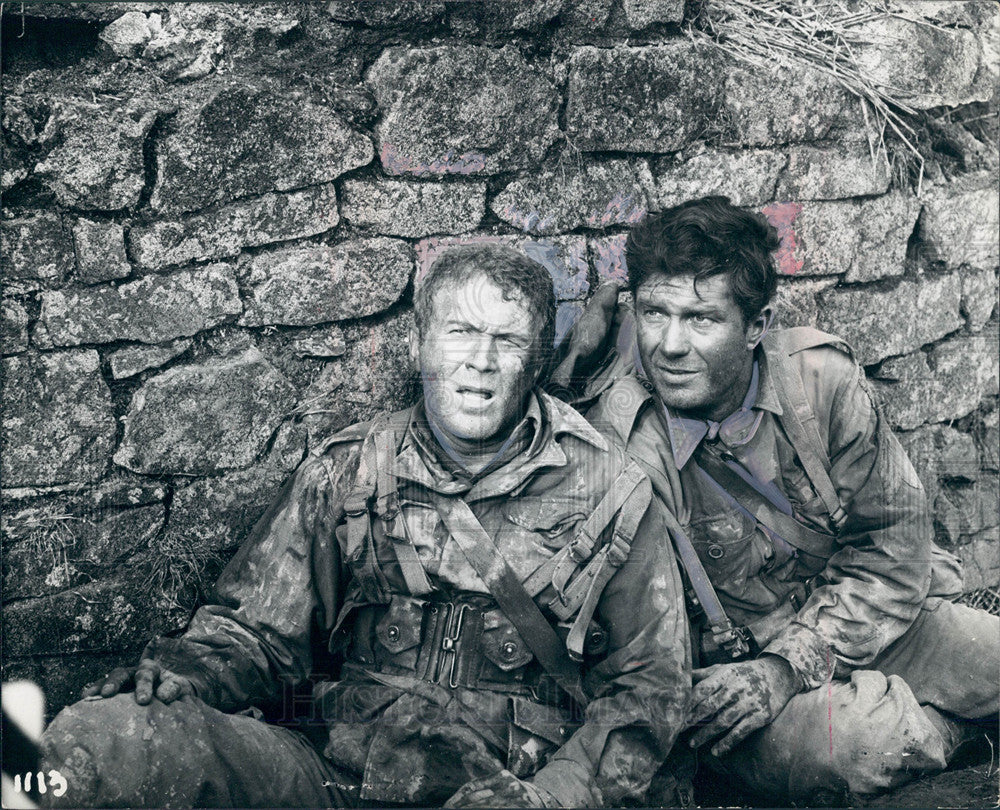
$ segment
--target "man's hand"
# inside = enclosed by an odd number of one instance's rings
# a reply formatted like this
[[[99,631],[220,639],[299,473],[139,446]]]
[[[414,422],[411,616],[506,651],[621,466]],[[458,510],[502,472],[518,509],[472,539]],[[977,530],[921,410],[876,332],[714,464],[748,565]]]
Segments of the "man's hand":
[[[701,726],[690,740],[691,747],[698,747],[717,737],[726,735],[710,749],[713,756],[721,756],[729,751],[753,732],[769,724],[801,688],[796,675],[787,660],[773,655],[767,655],[758,659],[740,663],[715,665],[704,669],[696,669],[693,673],[695,685],[692,695],[692,706],[688,718],[688,726]]]
[[[512,773],[504,769],[491,776],[466,783],[443,805],[447,808],[502,808],[506,807],[533,808],[550,808],[559,806],[555,799],[547,792],[527,781],[519,779]]]
[[[105,677],[85,687],[81,696],[85,698],[97,697],[104,698],[111,697],[134,685],[134,698],[139,705],[148,705],[154,696],[165,704],[184,696],[193,696],[195,692],[193,683],[187,678],[165,669],[151,659],[142,659],[137,666],[116,668]]]

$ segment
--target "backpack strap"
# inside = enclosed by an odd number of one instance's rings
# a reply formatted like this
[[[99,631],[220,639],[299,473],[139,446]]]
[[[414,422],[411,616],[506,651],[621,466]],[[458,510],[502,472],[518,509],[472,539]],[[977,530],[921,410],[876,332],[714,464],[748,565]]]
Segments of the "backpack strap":
[[[768,334],[763,341],[769,373],[774,382],[782,414],[779,418],[791,442],[807,476],[824,504],[834,525],[840,529],[848,516],[829,474],[831,466],[828,450],[820,435],[814,411],[807,398],[802,378],[789,359],[791,355],[805,349],[828,344],[843,349],[847,347],[840,339],[817,330],[800,327],[795,329],[779,330]]]

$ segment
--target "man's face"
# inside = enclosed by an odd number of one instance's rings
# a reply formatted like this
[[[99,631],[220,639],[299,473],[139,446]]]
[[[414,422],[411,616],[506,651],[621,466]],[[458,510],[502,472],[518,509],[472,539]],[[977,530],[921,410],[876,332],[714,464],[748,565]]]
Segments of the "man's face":
[[[751,324],[746,324],[733,296],[727,275],[718,275],[699,280],[696,292],[693,275],[671,276],[652,274],[636,290],[635,304],[638,346],[644,369],[661,401],[683,415],[720,421],[738,408],[746,394],[752,367],[752,351],[770,320],[771,311],[769,306]]]
[[[535,381],[536,374],[532,369],[533,346],[540,332],[538,318],[522,299],[505,300],[501,289],[481,274],[473,273],[467,281],[448,284],[435,292],[423,334],[411,333],[411,355],[421,374],[426,409],[437,427],[452,441],[488,443],[506,437],[523,415],[527,395]]]

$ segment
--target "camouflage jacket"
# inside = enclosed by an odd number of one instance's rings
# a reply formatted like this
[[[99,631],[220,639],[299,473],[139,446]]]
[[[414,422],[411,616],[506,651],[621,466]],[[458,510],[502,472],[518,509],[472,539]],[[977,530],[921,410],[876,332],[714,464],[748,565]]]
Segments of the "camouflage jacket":
[[[695,465],[706,451],[703,432],[692,435],[674,429],[671,443],[671,418],[637,376],[619,378],[587,415],[594,424],[612,423],[627,442],[627,451],[650,475],[655,491],[674,513],[693,544],[729,617],[738,624],[753,624],[782,607],[786,616],[763,648],[788,660],[807,688],[819,687],[835,670],[842,674],[868,664],[912,624],[928,592],[931,579],[932,530],[926,498],[910,461],[874,405],[863,372],[841,340],[814,330],[798,329],[789,338],[794,350],[758,349],[759,387],[751,418],[745,420],[739,440],[726,449],[746,469],[757,469],[760,481],[773,482],[790,503],[796,521],[813,532],[830,536],[829,553],[818,556],[796,549],[794,536],[785,543],[761,529],[755,517],[738,508],[720,487],[711,487]],[[782,423],[782,407],[776,389],[775,363],[789,364],[804,384],[806,398],[831,461],[829,475],[847,515],[837,525],[806,473]]]
[[[192,676],[199,697],[220,709],[235,710],[272,697],[283,683],[308,678],[316,641],[349,651],[340,679],[315,688],[328,724],[327,757],[351,780],[361,799],[439,805],[464,783],[504,768],[532,781],[565,807],[642,802],[651,780],[683,725],[690,682],[690,647],[680,577],[668,543],[661,504],[652,498],[634,536],[629,556],[602,590],[594,618],[607,631],[606,651],[581,663],[582,682],[590,701],[582,718],[535,696],[429,683],[407,674],[406,649],[391,659],[395,666],[378,672],[359,647],[403,649],[412,630],[403,622],[378,624],[380,646],[357,624],[370,608],[377,617],[412,603],[390,538],[375,531],[370,553],[351,548],[346,509],[366,464],[363,425],[318,448],[300,467],[218,580],[211,603],[199,608],[182,637],[154,639],[145,652],[168,668]],[[515,456],[478,478],[466,478],[440,461],[419,406],[412,410],[391,471],[399,483],[401,517],[432,589],[423,599],[488,598],[485,586],[428,503],[430,492],[466,501],[519,577],[526,579],[569,542],[618,474],[630,463],[616,439],[603,437],[567,405],[539,392],[529,414],[529,442]],[[379,587],[371,591],[373,563]]]

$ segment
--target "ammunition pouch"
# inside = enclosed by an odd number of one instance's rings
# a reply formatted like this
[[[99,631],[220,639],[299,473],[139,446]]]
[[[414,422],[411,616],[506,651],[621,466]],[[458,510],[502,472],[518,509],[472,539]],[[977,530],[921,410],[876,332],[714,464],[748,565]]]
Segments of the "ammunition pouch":
[[[357,610],[351,644],[345,663],[363,670],[415,677],[449,688],[481,689],[529,697],[544,703],[563,703],[567,697],[545,672],[513,624],[487,595],[465,594],[451,601],[434,601],[394,593],[388,605],[367,605]],[[607,649],[608,634],[592,621],[586,640],[588,655],[599,655]]]

